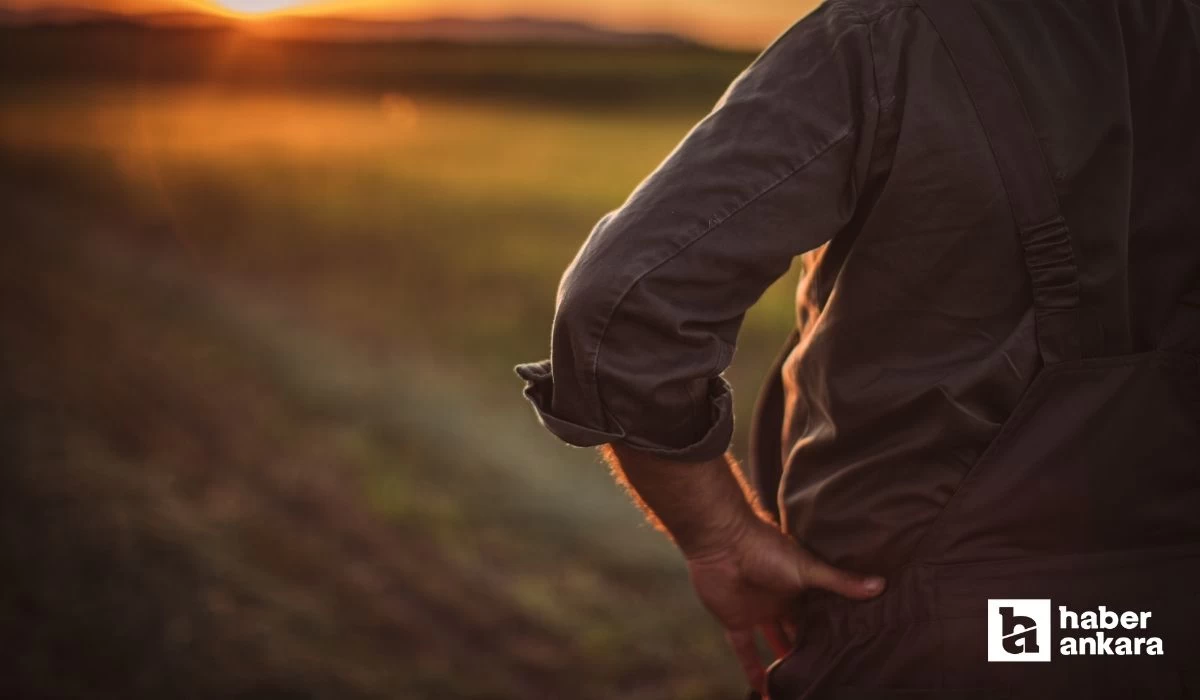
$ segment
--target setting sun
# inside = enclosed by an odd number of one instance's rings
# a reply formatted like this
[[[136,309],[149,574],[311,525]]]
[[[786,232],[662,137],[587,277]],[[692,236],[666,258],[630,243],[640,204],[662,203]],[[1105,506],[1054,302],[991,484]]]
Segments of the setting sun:
[[[270,13],[307,4],[304,0],[216,0],[216,4],[231,13],[245,15],[258,15]]]

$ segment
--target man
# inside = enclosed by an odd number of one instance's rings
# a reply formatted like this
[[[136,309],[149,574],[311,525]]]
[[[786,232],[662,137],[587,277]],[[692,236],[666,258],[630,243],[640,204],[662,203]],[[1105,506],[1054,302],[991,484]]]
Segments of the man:
[[[1190,0],[830,0],[784,33],[737,79],[714,109],[623,205],[598,223],[561,282],[550,360],[517,368],[544,425],[571,445],[609,445],[614,466],[686,556],[697,593],[726,629],[751,682],[775,700],[791,698],[1200,697],[1200,675],[1193,670],[1200,613],[1189,582],[1200,568],[1200,5]],[[811,256],[798,298],[797,330],[770,376],[756,413],[752,460],[761,515],[742,488],[731,456],[732,396],[723,378],[744,313],[800,253]],[[1126,659],[1066,655],[1048,629],[1057,619],[1017,614],[1007,599],[1036,600],[1035,605],[1148,611],[1165,653]],[[784,657],[766,675],[753,644],[756,628],[766,631]]]

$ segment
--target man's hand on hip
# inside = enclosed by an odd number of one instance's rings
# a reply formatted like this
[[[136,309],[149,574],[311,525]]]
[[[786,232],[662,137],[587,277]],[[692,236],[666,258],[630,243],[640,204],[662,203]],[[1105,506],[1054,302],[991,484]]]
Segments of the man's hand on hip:
[[[684,554],[698,597],[724,627],[749,682],[764,695],[765,670],[755,643],[756,630],[762,631],[778,655],[784,654],[793,641],[787,632],[788,614],[800,594],[809,589],[823,589],[855,600],[876,597],[884,588],[884,580],[841,571],[818,559],[781,531],[754,507],[753,499],[733,459],[727,456],[710,462],[688,463],[673,461],[614,444],[609,457],[615,472],[653,521],[666,531]]]
[[[725,548],[687,557],[687,563],[693,584],[700,600],[722,625],[749,682],[765,696],[765,670],[756,645],[755,632],[761,631],[777,656],[785,655],[795,641],[789,615],[799,595],[809,589],[823,589],[853,599],[867,599],[877,595],[885,588],[883,579],[847,573],[822,562],[768,522],[756,518],[739,537]]]

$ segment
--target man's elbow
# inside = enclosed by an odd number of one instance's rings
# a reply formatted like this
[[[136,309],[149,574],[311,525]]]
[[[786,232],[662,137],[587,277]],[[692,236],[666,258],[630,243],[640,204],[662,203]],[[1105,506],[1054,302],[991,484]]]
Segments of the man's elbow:
[[[582,274],[574,270],[567,273],[560,288],[553,323],[555,350],[570,348],[573,354],[594,354],[614,309],[618,294],[612,285],[612,281],[593,274]],[[566,348],[559,348],[559,344],[566,344]]]

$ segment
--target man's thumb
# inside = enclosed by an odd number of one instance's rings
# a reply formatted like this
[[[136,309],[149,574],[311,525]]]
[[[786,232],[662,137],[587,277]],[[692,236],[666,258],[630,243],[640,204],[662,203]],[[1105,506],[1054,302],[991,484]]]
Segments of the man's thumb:
[[[868,599],[878,595],[885,589],[886,581],[882,577],[861,575],[844,571],[819,560],[807,553],[803,553],[800,568],[800,574],[804,588],[815,588],[829,591],[851,599]]]

